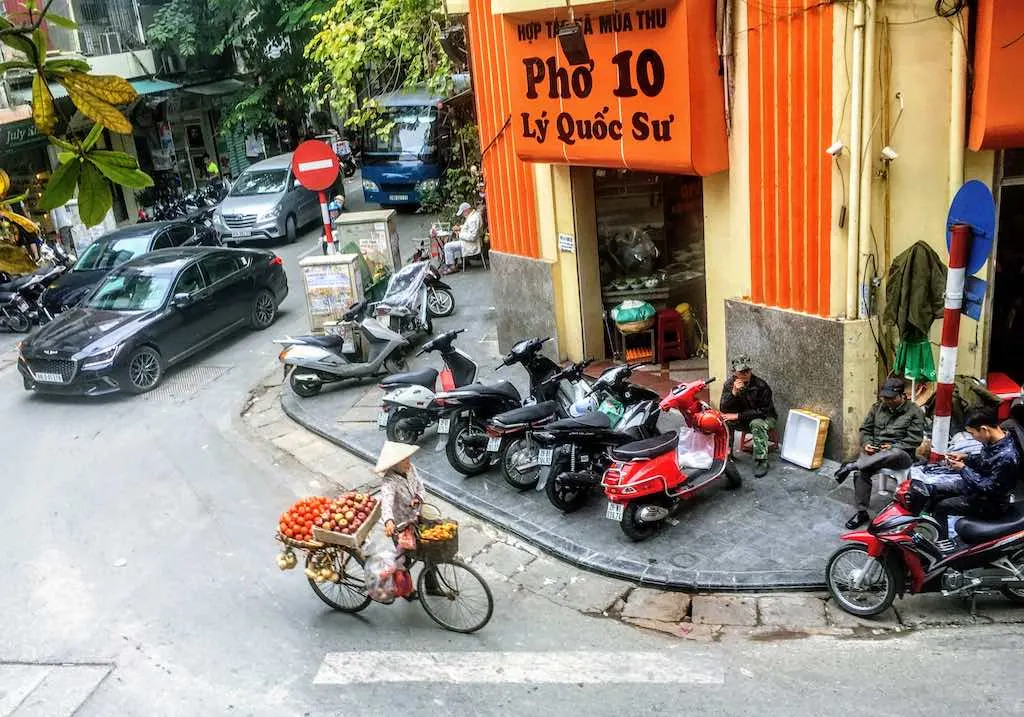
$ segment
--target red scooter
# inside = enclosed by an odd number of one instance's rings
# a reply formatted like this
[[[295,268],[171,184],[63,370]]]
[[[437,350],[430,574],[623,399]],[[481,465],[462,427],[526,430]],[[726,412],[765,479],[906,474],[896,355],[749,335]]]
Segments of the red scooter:
[[[921,513],[929,507],[931,499],[927,487],[913,479],[902,482],[891,503],[876,516],[865,530],[846,533],[840,539],[850,544],[840,547],[831,557],[826,568],[827,587],[837,605],[847,612],[862,617],[880,614],[892,604],[896,595],[940,592],[945,596],[961,595],[971,598],[973,615],[975,594],[982,591],[998,591],[1013,602],[1024,603],[1024,511],[1016,504],[1005,517],[994,520],[960,518],[955,524],[957,541],[938,541],[939,526],[935,519]]]
[[[729,432],[721,413],[698,397],[715,379],[709,378],[676,386],[658,405],[662,412],[677,410],[682,414],[687,428],[711,437],[710,467],[704,468],[681,467],[676,457],[680,434],[675,431],[623,445],[612,450],[611,457],[614,462],[604,475],[602,484],[609,502],[605,517],[618,521],[625,535],[636,542],[653,535],[682,502],[693,498],[699,492],[724,479],[729,490],[741,487],[742,480],[732,459],[729,444]]]

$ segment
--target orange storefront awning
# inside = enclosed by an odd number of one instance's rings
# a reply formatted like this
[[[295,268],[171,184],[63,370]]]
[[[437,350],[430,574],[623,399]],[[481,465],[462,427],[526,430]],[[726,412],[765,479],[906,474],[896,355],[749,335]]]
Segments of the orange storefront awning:
[[[719,70],[713,2],[705,0],[677,0],[673,2],[642,2],[638,0],[587,6],[576,11],[576,20],[581,23],[591,62],[570,66],[555,34],[568,15],[566,8],[503,16],[511,96],[511,119],[517,155],[523,160],[707,176],[728,168],[723,85]]]
[[[1020,72],[1024,64],[1024,0],[978,0],[974,58],[974,86],[971,107],[969,146],[971,150],[1017,148],[1024,147],[1024,92],[1021,88]]]

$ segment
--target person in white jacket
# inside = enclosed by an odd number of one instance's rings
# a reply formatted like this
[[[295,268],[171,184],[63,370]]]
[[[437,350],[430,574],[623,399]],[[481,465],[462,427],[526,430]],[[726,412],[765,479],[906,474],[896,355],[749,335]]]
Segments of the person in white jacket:
[[[453,233],[458,236],[445,244],[444,248],[446,271],[451,271],[457,258],[461,256],[475,256],[481,254],[481,244],[482,218],[480,212],[464,201],[458,208],[456,219],[462,218],[463,224],[453,226]]]

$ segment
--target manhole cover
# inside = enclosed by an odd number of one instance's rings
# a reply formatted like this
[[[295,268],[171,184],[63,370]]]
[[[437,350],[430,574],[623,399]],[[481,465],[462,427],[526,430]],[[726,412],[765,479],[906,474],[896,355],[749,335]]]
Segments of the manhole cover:
[[[232,368],[228,366],[218,366],[198,365],[170,371],[161,386],[142,397],[147,400],[166,400],[182,403],[187,401],[194,397],[199,390],[214,382]]]

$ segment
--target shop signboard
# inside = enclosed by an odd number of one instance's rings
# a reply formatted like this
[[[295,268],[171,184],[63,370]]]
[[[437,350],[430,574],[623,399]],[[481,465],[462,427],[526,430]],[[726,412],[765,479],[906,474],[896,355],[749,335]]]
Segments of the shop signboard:
[[[589,5],[575,11],[575,21],[580,25],[590,59],[583,64],[570,65],[559,43],[558,30],[568,19],[568,9],[532,13],[515,13],[504,16],[512,115],[511,124],[518,156],[525,160],[689,174],[708,175],[727,168],[728,159],[723,92],[715,38],[715,2],[667,1],[663,2]]]
[[[32,120],[24,120],[0,125],[0,151],[12,151],[46,142],[46,138],[38,133]]]

